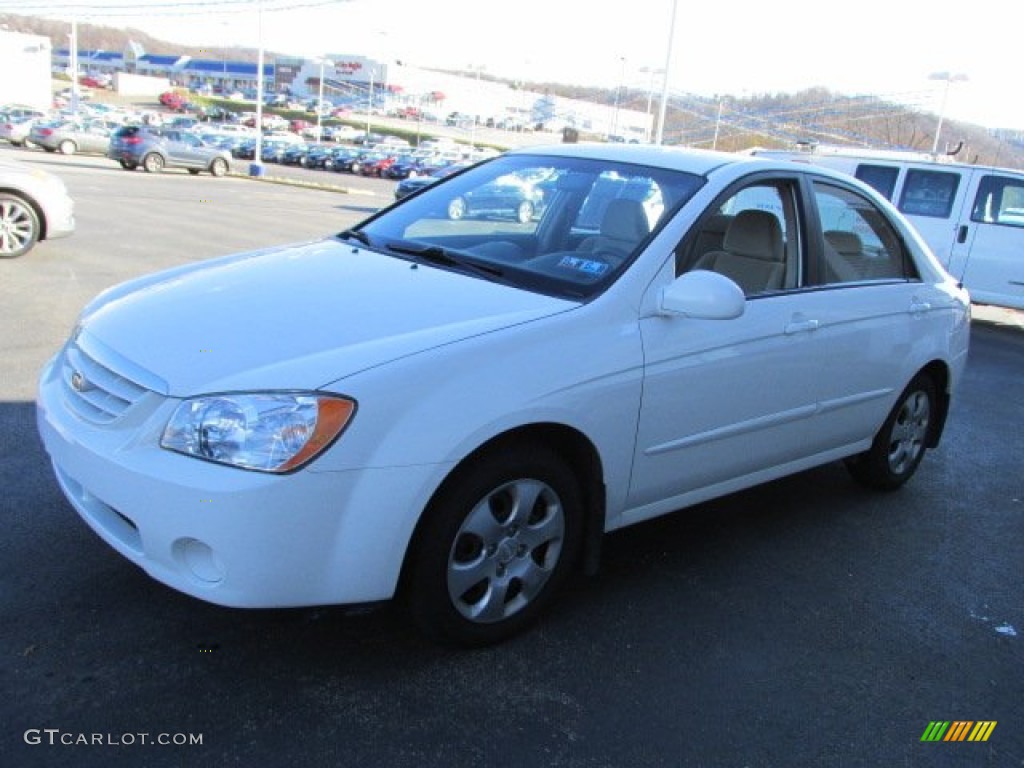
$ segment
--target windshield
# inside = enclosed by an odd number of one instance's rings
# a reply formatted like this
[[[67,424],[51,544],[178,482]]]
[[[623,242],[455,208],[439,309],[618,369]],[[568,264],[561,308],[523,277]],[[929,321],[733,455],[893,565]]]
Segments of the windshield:
[[[460,173],[432,182],[422,191],[376,217],[360,228],[361,240],[400,258],[430,257],[431,263],[476,274],[539,292],[572,298],[587,298],[606,288],[628,265],[658,227],[702,186],[704,178],[677,171],[603,160],[510,154],[473,166]]]

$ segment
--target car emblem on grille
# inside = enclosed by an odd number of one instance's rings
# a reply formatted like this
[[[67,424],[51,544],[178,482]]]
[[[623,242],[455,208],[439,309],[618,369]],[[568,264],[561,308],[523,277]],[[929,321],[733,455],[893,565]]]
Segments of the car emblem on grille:
[[[76,370],[72,373],[71,380],[71,385],[74,390],[78,392],[84,392],[93,388],[94,386],[82,373]]]

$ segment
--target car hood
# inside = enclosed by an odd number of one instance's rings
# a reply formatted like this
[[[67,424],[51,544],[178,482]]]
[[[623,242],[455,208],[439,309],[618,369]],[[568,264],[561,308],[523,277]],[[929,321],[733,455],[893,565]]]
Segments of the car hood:
[[[578,304],[429,266],[412,263],[333,239],[256,252],[159,273],[115,288],[99,297],[83,313],[78,341],[128,378],[170,396],[187,396],[208,392],[247,389],[316,389],[358,372],[409,355],[571,309]]]

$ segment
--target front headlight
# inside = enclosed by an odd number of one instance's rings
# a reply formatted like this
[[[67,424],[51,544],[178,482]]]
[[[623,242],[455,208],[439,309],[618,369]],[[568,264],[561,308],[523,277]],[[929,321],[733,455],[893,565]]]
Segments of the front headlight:
[[[355,411],[355,403],[343,397],[313,394],[273,393],[247,393],[204,396],[182,401],[165,428],[160,444],[164,448],[184,454],[245,469],[279,473],[295,470],[311,460],[330,445],[342,432]]]

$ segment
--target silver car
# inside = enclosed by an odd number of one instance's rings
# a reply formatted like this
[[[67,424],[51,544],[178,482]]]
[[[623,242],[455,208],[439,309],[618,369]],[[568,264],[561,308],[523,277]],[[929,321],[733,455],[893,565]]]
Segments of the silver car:
[[[231,155],[228,150],[206,144],[197,135],[173,129],[160,129],[142,126],[125,126],[114,133],[107,153],[108,157],[119,162],[125,170],[132,170],[141,165],[147,172],[155,173],[167,168],[184,168],[194,175],[202,171],[208,171],[215,176],[223,176],[229,171]]]
[[[14,258],[27,253],[38,241],[68,236],[74,231],[73,203],[62,180],[49,172],[8,161],[0,161],[0,258]]]
[[[106,154],[109,147],[111,131],[104,123],[96,121],[79,122],[72,120],[55,122],[40,122],[32,126],[27,140],[49,152],[59,152],[68,155],[80,152]]]

